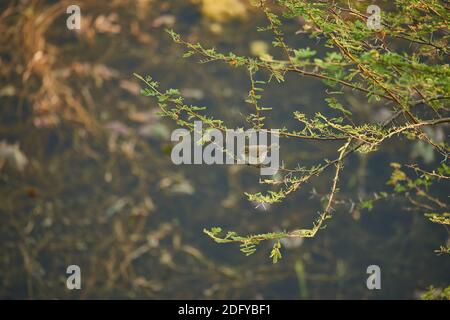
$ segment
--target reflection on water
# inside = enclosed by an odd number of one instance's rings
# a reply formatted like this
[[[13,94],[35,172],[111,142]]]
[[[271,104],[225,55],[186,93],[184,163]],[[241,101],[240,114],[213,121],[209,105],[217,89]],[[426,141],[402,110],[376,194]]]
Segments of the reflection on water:
[[[243,126],[242,115],[250,110],[244,102],[249,85],[243,71],[218,64],[199,65],[181,57],[183,50],[172,43],[163,28],[173,28],[192,41],[202,41],[205,45],[242,54],[266,54],[271,35],[257,32],[255,27],[265,25],[264,18],[244,5],[213,5],[222,1],[200,1],[197,5],[186,1],[79,1],[83,15],[81,32],[68,31],[65,26],[65,2],[24,2],[16,6],[2,5],[0,31],[7,36],[1,44],[1,149],[9,160],[0,165],[0,225],[1,231],[0,298],[274,298],[279,299],[414,298],[429,285],[447,286],[449,259],[435,255],[433,251],[448,238],[444,229],[430,223],[420,214],[404,210],[401,201],[381,204],[371,211],[351,215],[346,208],[337,209],[327,228],[314,239],[284,242],[282,261],[273,266],[268,256],[270,243],[261,246],[254,255],[245,258],[234,246],[219,246],[201,233],[204,227],[220,226],[246,234],[310,226],[320,208],[320,201],[312,193],[324,194],[329,188],[329,177],[325,175],[283,203],[261,210],[245,200],[242,192],[260,190],[258,170],[237,166],[173,166],[170,161],[170,132],[176,127],[170,122],[159,118],[154,101],[139,96],[139,85],[132,76],[133,72],[152,75],[166,88],[177,87],[189,101],[208,106],[209,112],[238,126]],[[290,75],[284,85],[268,85],[264,103],[275,110],[269,124],[275,128],[294,125],[291,114],[295,109],[310,114],[322,110],[324,86],[319,82]],[[393,141],[374,156],[355,156],[346,163],[348,169],[342,179],[342,195],[357,198],[383,189],[390,173],[385,171],[389,163],[408,156],[401,141]],[[321,159],[333,157],[333,145],[283,141],[280,157],[288,163],[314,164]],[[70,292],[65,288],[66,266],[78,264],[82,271],[82,291]],[[380,265],[382,272],[382,291],[369,291],[366,287],[366,267],[373,264]],[[299,34],[291,39],[299,46],[308,46],[320,51],[320,44]],[[369,117],[360,97],[352,95],[347,103],[361,106],[361,119]],[[299,23],[294,21],[287,27],[294,33]]]

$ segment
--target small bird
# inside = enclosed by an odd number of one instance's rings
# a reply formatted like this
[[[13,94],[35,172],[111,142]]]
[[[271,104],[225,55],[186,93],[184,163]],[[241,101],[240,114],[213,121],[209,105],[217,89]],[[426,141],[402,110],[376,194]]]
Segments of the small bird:
[[[266,159],[269,152],[278,151],[280,147],[277,143],[274,143],[268,146],[266,145],[253,145],[245,146],[243,151],[240,156],[244,159],[246,163],[255,164],[263,164]]]

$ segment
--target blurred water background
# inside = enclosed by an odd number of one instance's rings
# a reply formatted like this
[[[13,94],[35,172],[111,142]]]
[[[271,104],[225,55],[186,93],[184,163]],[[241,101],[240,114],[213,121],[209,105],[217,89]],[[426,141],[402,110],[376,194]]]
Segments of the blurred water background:
[[[243,116],[252,109],[244,101],[249,89],[248,78],[242,70],[218,63],[199,65],[194,58],[181,59],[184,49],[172,43],[164,28],[173,28],[191,42],[201,41],[205,46],[246,55],[256,55],[263,51],[276,56],[277,52],[270,48],[272,34],[256,32],[256,28],[267,24],[262,14],[241,0],[190,0],[30,1],[3,1],[0,5],[0,150],[9,157],[0,164],[0,298],[52,298],[235,299],[340,299],[417,298],[429,285],[446,286],[449,281],[450,258],[433,253],[448,237],[447,230],[430,222],[400,199],[383,202],[369,211],[351,211],[344,206],[336,210],[332,219],[316,238],[284,243],[282,260],[274,266],[268,257],[271,243],[262,244],[254,255],[245,258],[237,246],[216,244],[203,234],[202,229],[217,226],[244,234],[298,228],[309,228],[321,207],[320,199],[330,188],[330,173],[315,178],[312,183],[282,203],[263,211],[245,199],[244,192],[260,190],[258,170],[239,166],[174,166],[170,160],[172,122],[158,118],[156,102],[139,95],[140,85],[132,73],[151,74],[165,88],[179,88],[188,101],[208,107],[208,112],[229,122],[231,127],[243,125]],[[400,139],[394,139],[375,154],[352,156],[347,162],[342,180],[340,197],[362,198],[385,188],[390,174],[389,163],[406,159],[431,166],[439,161],[431,151],[417,146],[414,151]],[[292,111],[299,110],[309,115],[324,110],[324,85],[319,81],[290,75],[282,85],[269,84],[264,97],[264,104],[274,109],[268,123],[275,128],[286,126],[293,128]],[[282,141],[281,158],[288,164],[312,165],[324,158],[334,158],[335,144]],[[363,96],[351,93],[345,98],[358,120],[373,121],[385,119],[391,112],[381,103],[369,108]],[[323,52],[323,42],[294,32],[302,27],[302,21],[287,21],[289,43]],[[66,9],[71,3],[81,6],[82,26],[80,32],[66,29]],[[80,265],[82,272],[82,290],[66,290],[66,267],[72,264]],[[373,264],[380,265],[382,274],[382,290],[368,290],[366,268]],[[447,197],[448,190],[437,190]]]

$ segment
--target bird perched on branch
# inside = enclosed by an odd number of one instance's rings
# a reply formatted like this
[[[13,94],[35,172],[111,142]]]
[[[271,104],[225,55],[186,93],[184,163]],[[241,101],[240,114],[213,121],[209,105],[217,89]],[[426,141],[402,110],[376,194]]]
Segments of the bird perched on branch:
[[[277,152],[280,148],[280,146],[276,143],[274,143],[270,145],[251,145],[245,146],[243,151],[240,156],[244,159],[246,163],[255,164],[263,164],[265,161],[269,152]]]

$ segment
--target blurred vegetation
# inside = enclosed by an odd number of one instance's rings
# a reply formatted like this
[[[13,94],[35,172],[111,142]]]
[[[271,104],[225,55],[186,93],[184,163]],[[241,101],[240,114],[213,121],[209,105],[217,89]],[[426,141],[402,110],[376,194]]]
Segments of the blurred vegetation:
[[[448,287],[443,289],[439,289],[432,287],[430,287],[428,291],[423,294],[422,293],[421,299],[424,300],[450,300],[450,287]]]
[[[265,191],[254,184],[260,178],[253,168],[233,166],[208,168],[176,167],[170,163],[170,132],[177,125],[159,116],[157,103],[140,96],[140,82],[131,75],[135,72],[152,75],[161,82],[161,87],[177,87],[188,103],[210,106],[209,110],[232,127],[247,125],[241,114],[253,113],[242,103],[248,96],[247,71],[230,64],[201,67],[180,58],[186,50],[173,42],[163,29],[175,29],[186,43],[202,42],[205,47],[215,47],[218,52],[236,51],[236,57],[254,56],[251,60],[272,67],[279,51],[271,47],[272,34],[256,32],[256,27],[267,24],[266,15],[245,0],[150,0],[74,1],[81,7],[82,27],[78,32],[66,29],[66,9],[73,1],[20,0],[0,3],[0,192],[0,297],[5,298],[330,298],[417,298],[431,284],[441,288],[448,285],[449,259],[435,254],[438,244],[447,248],[448,232],[434,221],[442,222],[444,211],[435,200],[421,199],[434,209],[424,210],[408,201],[408,195],[415,201],[418,189],[390,190],[387,198],[380,192],[391,176],[390,163],[411,164],[410,173],[427,182],[418,186],[434,197],[447,197],[447,188],[427,184],[428,179],[442,183],[439,152],[414,140],[393,139],[376,153],[349,156],[345,166],[355,170],[340,177],[340,184],[347,186],[332,200],[336,213],[325,231],[316,239],[288,238],[266,244],[250,258],[239,256],[231,247],[219,250],[202,236],[202,228],[220,225],[244,234],[275,233],[311,223],[317,218],[315,212],[326,200],[332,173],[326,172],[309,187],[303,187],[281,203],[268,205],[263,213],[256,197],[249,205],[243,192],[257,194]],[[299,121],[289,116],[299,104],[310,121],[317,112],[329,112],[323,83],[287,75],[282,89],[274,83],[267,83],[262,103],[274,107],[272,115],[265,120],[266,127],[295,126]],[[295,58],[313,68],[312,50],[324,64],[328,49],[306,35],[313,27],[300,17],[283,21],[283,31],[293,47],[300,48]],[[335,142],[318,143],[305,141],[300,145],[290,139],[282,148],[282,159],[295,166],[301,157],[302,166],[308,167],[324,158],[333,158],[336,148]],[[374,100],[369,107],[365,95],[353,93],[339,96],[341,105],[360,123],[385,121],[392,113],[391,104]],[[375,262],[382,267],[383,291],[375,292],[365,289],[366,267]],[[71,264],[80,265],[82,272],[82,291],[66,290],[66,267]],[[437,141],[447,139],[441,125],[428,129]],[[418,104],[419,111],[420,119],[432,118],[424,104]],[[270,250],[274,260],[283,259],[275,266],[267,258]],[[372,196],[385,204],[371,207]],[[428,86],[429,91],[441,89],[434,83]],[[438,54],[428,62],[440,63]],[[250,116],[250,124],[259,120]],[[270,7],[278,14],[279,7]]]

